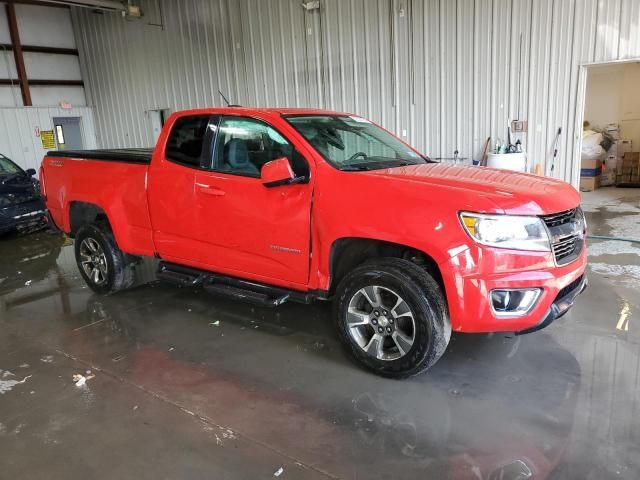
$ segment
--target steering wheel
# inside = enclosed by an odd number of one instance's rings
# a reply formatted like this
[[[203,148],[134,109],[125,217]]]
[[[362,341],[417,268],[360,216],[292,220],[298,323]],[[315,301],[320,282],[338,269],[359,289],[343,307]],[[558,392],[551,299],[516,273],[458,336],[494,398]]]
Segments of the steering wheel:
[[[350,157],[349,158],[346,163],[349,163],[359,157],[363,157],[363,159],[365,159],[369,156],[365,153],[360,151],[358,152],[357,152]]]

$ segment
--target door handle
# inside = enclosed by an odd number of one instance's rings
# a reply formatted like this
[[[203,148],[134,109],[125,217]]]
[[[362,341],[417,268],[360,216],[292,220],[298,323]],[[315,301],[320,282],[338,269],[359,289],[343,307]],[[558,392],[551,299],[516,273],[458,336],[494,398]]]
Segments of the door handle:
[[[225,191],[210,185],[198,183],[196,183],[197,188],[198,186],[199,191],[205,194],[215,196],[224,196],[226,192]]]

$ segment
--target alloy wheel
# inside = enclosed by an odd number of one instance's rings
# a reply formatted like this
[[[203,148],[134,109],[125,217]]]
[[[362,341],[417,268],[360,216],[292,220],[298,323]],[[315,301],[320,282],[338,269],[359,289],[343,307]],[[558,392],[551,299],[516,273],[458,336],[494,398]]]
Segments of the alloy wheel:
[[[107,281],[108,275],[108,269],[106,256],[100,244],[94,239],[89,237],[81,241],[80,250],[81,265],[83,270],[89,279],[96,285],[102,285]]]
[[[396,292],[386,287],[374,285],[362,288],[354,293],[349,303],[346,316],[347,327],[352,340],[365,352],[376,359],[385,361],[396,360],[407,354],[413,345],[415,338],[415,320],[412,312],[406,301]]]

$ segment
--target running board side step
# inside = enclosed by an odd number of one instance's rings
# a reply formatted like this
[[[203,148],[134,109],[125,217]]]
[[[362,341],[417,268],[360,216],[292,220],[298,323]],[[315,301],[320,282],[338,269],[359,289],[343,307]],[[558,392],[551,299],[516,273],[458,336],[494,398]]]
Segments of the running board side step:
[[[257,292],[223,284],[212,283],[212,284],[204,284],[204,290],[212,294],[231,298],[258,306],[275,307],[289,300],[289,295],[287,294],[277,297],[271,297],[264,293]]]
[[[196,286],[202,284],[202,275],[194,275],[190,273],[176,271],[166,268],[166,266],[161,263],[156,274],[156,277],[161,280],[181,286],[186,287]]]
[[[318,298],[324,298],[324,296],[313,293],[296,291],[241,279],[161,261],[156,274],[158,279],[184,287],[190,287],[201,286],[207,292],[215,295],[227,297],[264,307],[275,307],[290,301],[307,304]]]

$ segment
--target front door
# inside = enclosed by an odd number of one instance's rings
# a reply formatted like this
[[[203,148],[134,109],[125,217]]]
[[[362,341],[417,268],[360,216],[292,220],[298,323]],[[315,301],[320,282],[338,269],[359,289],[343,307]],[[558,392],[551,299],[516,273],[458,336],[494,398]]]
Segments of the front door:
[[[241,277],[248,274],[251,278],[280,280],[282,284],[306,285],[308,281],[310,254],[310,224],[312,183],[266,188],[259,178],[262,165],[277,158],[288,158],[296,175],[309,177],[309,165],[288,140],[268,124],[252,118],[230,116],[221,118],[218,127],[211,170],[195,172],[195,210],[197,229],[197,241],[208,244],[203,261],[208,268]]]

